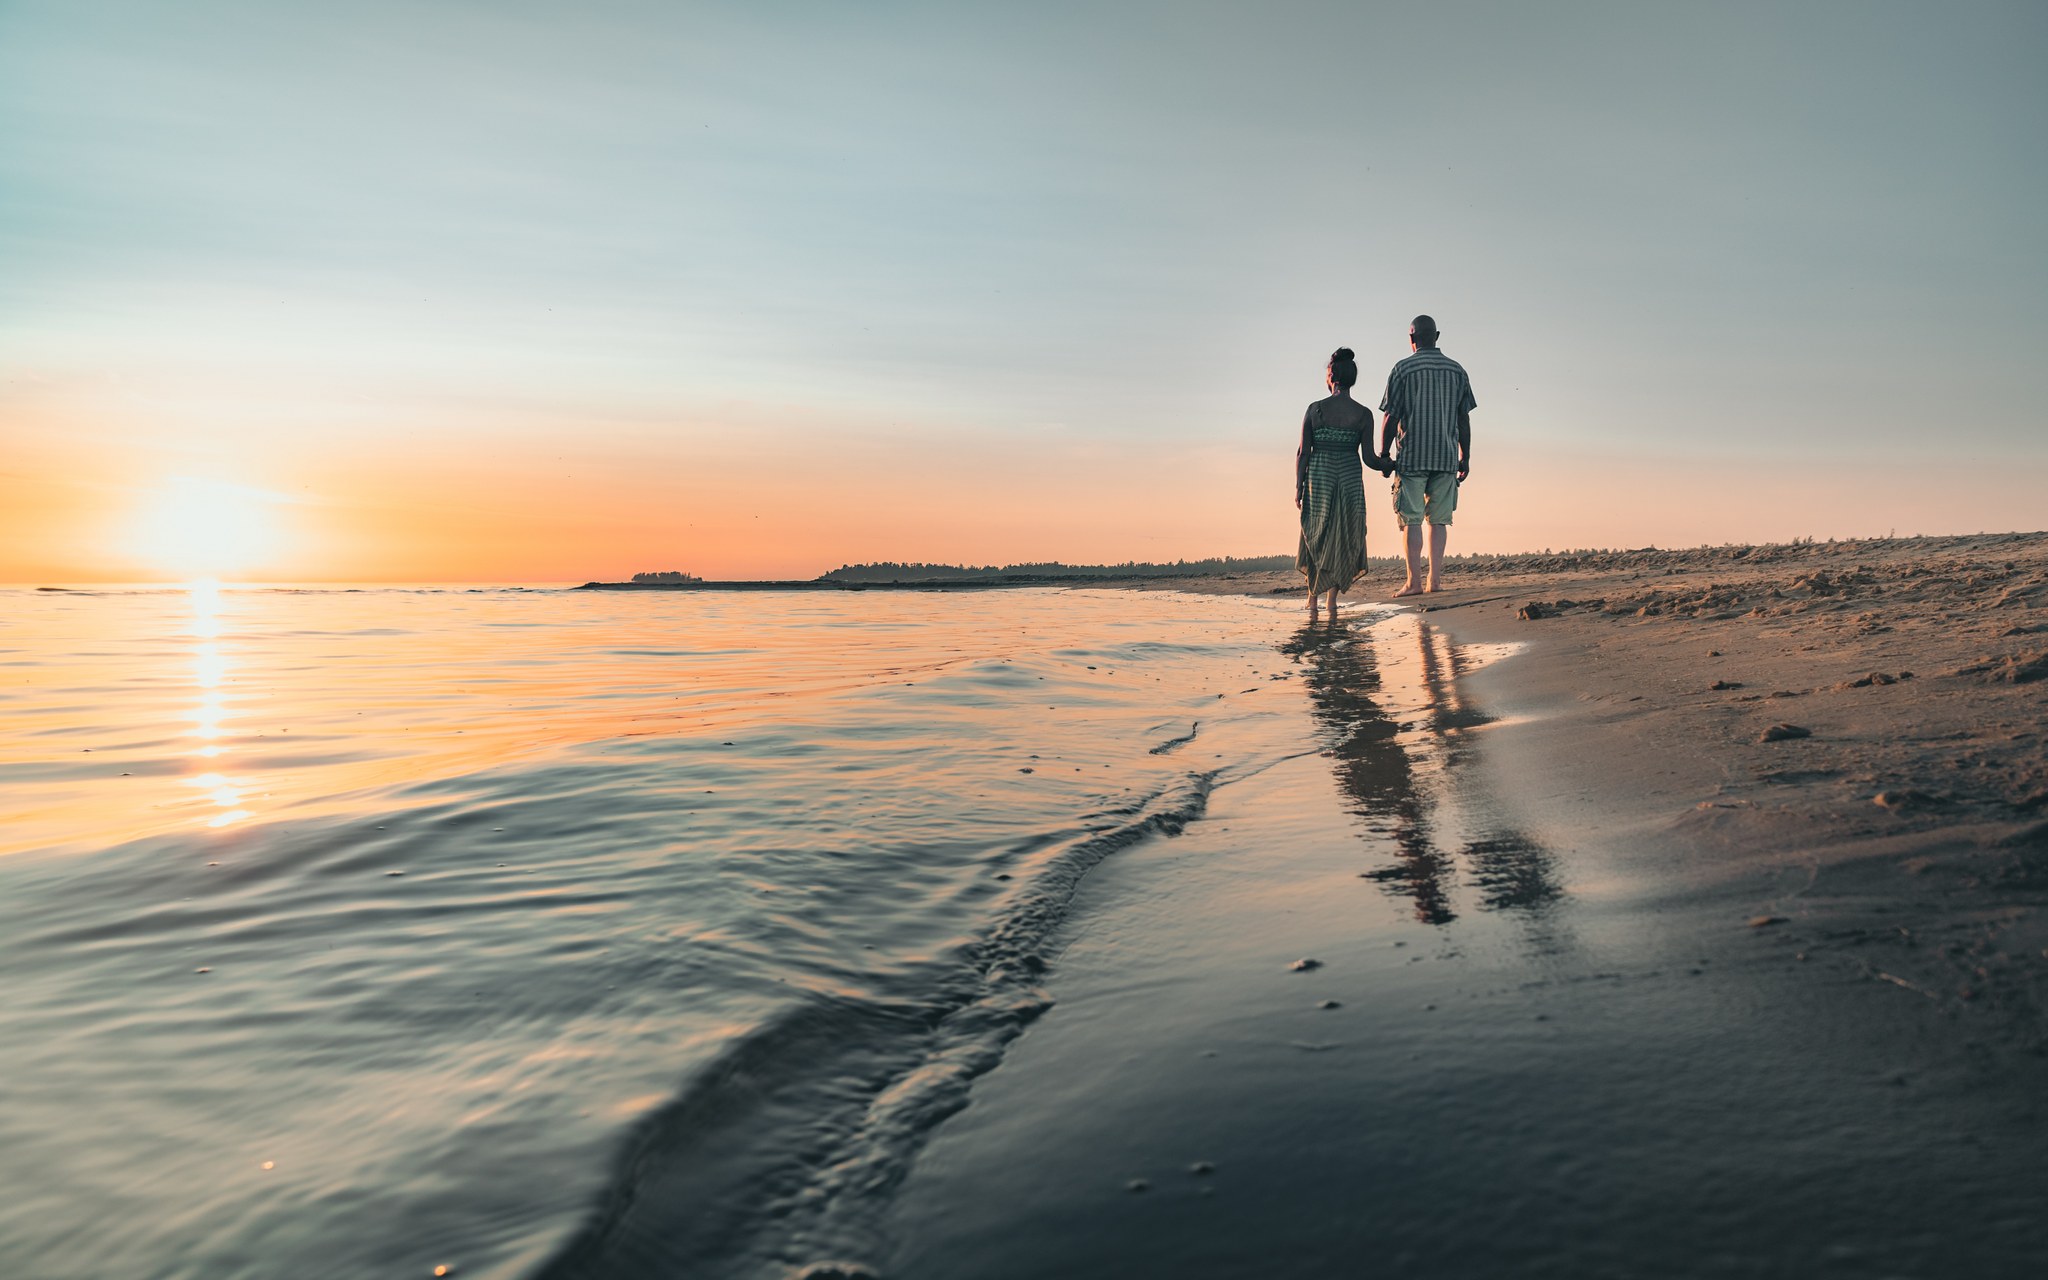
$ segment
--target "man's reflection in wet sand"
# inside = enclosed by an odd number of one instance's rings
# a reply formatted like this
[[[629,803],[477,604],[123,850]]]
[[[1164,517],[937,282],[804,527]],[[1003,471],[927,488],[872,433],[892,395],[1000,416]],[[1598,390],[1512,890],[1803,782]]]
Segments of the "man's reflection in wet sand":
[[[1422,623],[1416,625],[1431,752],[1415,752],[1399,739],[1404,727],[1390,715],[1379,661],[1368,629],[1336,621],[1326,626],[1303,626],[1281,650],[1301,663],[1316,722],[1328,744],[1325,751],[1350,809],[1372,832],[1392,839],[1399,853],[1395,864],[1368,874],[1391,892],[1413,899],[1417,919],[1439,926],[1453,921],[1457,867],[1462,858],[1482,909],[1537,909],[1562,897],[1551,855],[1514,832],[1498,831],[1464,844],[1456,858],[1439,846],[1434,803],[1423,784],[1423,775],[1460,764],[1467,749],[1463,732],[1488,720],[1466,700],[1460,681],[1470,664],[1445,634]]]

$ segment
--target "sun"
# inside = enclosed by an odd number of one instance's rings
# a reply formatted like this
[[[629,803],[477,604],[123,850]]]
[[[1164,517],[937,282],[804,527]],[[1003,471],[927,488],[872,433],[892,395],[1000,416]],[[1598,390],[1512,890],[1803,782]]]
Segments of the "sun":
[[[135,525],[135,551],[147,561],[184,579],[205,579],[231,576],[274,562],[280,549],[280,533],[273,509],[287,499],[262,490],[220,481],[180,477],[170,480],[147,498]]]

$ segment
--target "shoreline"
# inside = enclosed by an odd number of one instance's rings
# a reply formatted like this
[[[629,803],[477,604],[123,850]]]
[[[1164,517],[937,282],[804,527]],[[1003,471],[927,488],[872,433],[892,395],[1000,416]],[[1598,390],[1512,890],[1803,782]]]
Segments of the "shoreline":
[[[1451,677],[1449,707],[1407,706],[1393,717],[1446,781],[1432,813],[1361,860],[1359,814],[1310,767],[1248,785],[1180,839],[1130,851],[1094,874],[1046,981],[1056,1003],[931,1143],[894,1212],[889,1276],[1332,1274],[1366,1256],[1387,1274],[2036,1275],[2048,1259],[2035,1181],[2041,1059],[2048,1046],[2048,824],[2041,823],[2043,684],[2028,673],[2048,596],[2048,537],[1931,547],[1799,547],[1740,566],[1718,557],[1492,575],[1469,573],[1393,621],[1467,649],[1520,650]],[[1430,905],[1430,884],[1502,903],[1491,915]],[[1973,576],[1986,607],[1957,613],[1952,588]],[[1307,977],[1285,971],[1296,951],[1325,961]],[[1809,734],[1760,741],[1774,723],[1795,723]]]

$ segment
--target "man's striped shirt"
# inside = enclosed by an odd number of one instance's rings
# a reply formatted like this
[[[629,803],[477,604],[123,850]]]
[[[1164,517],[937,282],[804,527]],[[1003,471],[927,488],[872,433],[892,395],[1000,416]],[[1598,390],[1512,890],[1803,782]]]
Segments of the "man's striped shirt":
[[[1380,409],[1387,422],[1403,427],[1396,450],[1397,469],[1402,475],[1431,471],[1455,471],[1458,466],[1457,431],[1458,410],[1472,411],[1476,406],[1467,374],[1458,363],[1434,348],[1422,348],[1393,365]]]

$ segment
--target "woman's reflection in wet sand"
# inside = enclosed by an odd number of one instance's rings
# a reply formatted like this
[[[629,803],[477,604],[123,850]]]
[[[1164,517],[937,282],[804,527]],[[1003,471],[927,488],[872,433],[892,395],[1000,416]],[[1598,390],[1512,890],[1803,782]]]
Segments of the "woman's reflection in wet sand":
[[[1281,649],[1302,665],[1315,719],[1327,743],[1325,750],[1350,811],[1363,819],[1369,831],[1392,839],[1400,855],[1393,865],[1367,874],[1395,894],[1412,899],[1418,920],[1439,926],[1455,920],[1456,869],[1461,856],[1482,909],[1538,909],[1562,897],[1551,855],[1514,832],[1498,831],[1464,844],[1456,858],[1439,846],[1433,802],[1423,776],[1461,763],[1466,753],[1463,732],[1488,720],[1467,701],[1459,680],[1470,664],[1446,635],[1424,624],[1416,624],[1430,747],[1442,753],[1433,761],[1401,742],[1402,725],[1388,713],[1382,673],[1369,630],[1334,620],[1330,625],[1302,627]]]

